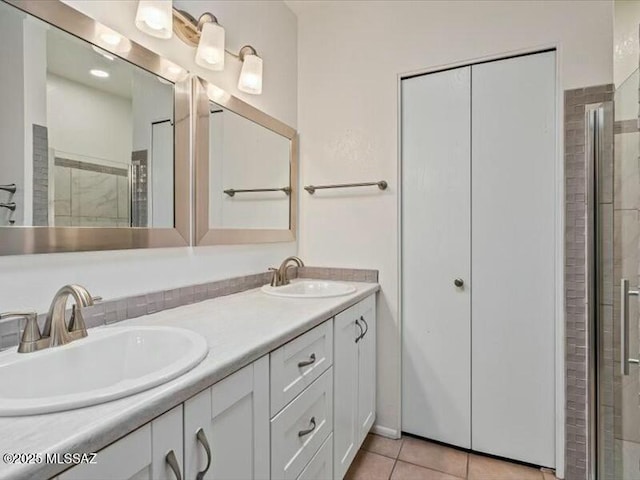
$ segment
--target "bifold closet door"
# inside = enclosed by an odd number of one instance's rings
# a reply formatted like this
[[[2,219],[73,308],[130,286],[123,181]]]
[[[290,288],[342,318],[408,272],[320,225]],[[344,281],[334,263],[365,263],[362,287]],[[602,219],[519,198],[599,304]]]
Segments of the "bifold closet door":
[[[470,275],[470,66],[402,80],[402,303],[403,307],[402,360],[402,427],[403,431],[466,448],[470,448],[470,295],[467,287]],[[456,278],[465,283],[462,287],[455,286]]]
[[[472,67],[472,262],[473,286],[471,323],[472,327],[472,449],[545,466],[555,466],[555,298],[557,294],[555,282],[555,221],[560,213],[555,205],[556,185],[555,167],[556,145],[556,97],[555,52],[548,52],[476,65]]]

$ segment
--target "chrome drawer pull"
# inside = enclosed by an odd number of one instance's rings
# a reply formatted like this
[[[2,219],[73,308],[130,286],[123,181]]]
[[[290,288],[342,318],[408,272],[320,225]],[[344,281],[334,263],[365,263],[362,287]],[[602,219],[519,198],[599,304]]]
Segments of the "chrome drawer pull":
[[[310,419],[310,423],[311,427],[307,429],[299,431],[297,436],[301,437],[305,436],[311,433],[315,430],[316,426],[315,416]]]
[[[364,335],[364,331],[362,327],[362,326],[358,320],[357,318],[355,321],[355,323],[358,327],[360,330],[360,335],[355,339],[355,343],[357,343],[361,340]]]
[[[365,330],[361,337],[364,338],[368,332],[369,329],[368,324],[364,318],[365,317],[361,316],[360,319],[364,324],[366,329]]]
[[[182,476],[180,472],[180,468],[175,454],[174,450],[170,450],[165,456],[165,460],[173,472],[175,476],[176,480],[182,480]]]
[[[210,447],[207,439],[203,429],[201,427],[196,434],[197,439],[202,446],[205,450],[207,455],[207,464],[204,470],[199,472],[196,477],[196,480],[202,480],[209,469],[211,464],[212,456]]]
[[[315,363],[316,359],[315,353],[312,353],[309,358],[309,360],[302,361],[298,363],[298,367],[300,368],[305,367],[311,365]]]

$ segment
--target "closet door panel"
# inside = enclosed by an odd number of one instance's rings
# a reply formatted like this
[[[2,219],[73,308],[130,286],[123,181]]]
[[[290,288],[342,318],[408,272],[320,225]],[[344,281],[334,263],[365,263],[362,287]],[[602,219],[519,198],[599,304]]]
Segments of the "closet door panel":
[[[555,52],[549,52],[472,66],[472,270],[473,276],[472,313],[472,449],[550,467],[555,466],[555,393],[554,389],[555,323],[555,226],[557,210],[555,205],[556,107]]]
[[[467,287],[470,275],[470,66],[402,80],[402,274],[403,334],[402,385],[402,431],[464,447],[470,447],[470,299]],[[454,285],[456,277],[466,282],[461,288]]]

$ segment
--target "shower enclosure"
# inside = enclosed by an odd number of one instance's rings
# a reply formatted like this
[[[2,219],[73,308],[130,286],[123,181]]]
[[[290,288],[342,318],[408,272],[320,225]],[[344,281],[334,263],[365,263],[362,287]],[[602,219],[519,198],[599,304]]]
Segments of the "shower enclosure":
[[[592,398],[595,398],[597,421],[592,422],[592,454],[596,462],[592,471],[597,473],[597,479],[626,480],[640,480],[640,258],[640,139],[638,115],[639,109],[639,74],[637,69],[615,92],[614,102],[588,106],[586,112],[587,133],[585,151],[590,162],[593,182],[589,200],[592,222],[588,244],[592,252],[592,264],[588,267],[594,288],[590,291],[592,346],[596,353],[592,365]],[[613,145],[613,155],[609,154]]]

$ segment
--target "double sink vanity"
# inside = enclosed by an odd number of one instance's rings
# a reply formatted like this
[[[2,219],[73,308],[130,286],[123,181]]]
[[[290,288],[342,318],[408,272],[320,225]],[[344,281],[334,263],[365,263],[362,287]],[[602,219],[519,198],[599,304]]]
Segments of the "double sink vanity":
[[[136,296],[101,301],[79,285],[67,285],[56,294],[45,319],[34,312],[15,311],[0,315],[0,399],[0,479],[217,479],[342,479],[375,419],[377,275],[342,277],[304,275],[289,282],[287,261],[303,262],[291,257],[269,275],[262,263],[269,249],[248,267],[264,273],[223,281],[184,286],[180,281],[191,274],[174,275],[160,254],[153,258],[155,272],[164,272],[153,284],[172,290],[144,291],[150,256],[134,274],[109,279],[104,263],[78,262],[84,272],[62,269],[37,287],[41,291],[82,278],[99,286],[122,281],[116,291],[135,290]],[[116,250],[181,247],[197,257],[200,247],[209,247],[201,262],[189,261],[196,278],[225,276],[211,259],[216,245],[254,244],[256,252],[273,242],[289,243],[288,251],[295,251],[298,214],[298,131],[228,92],[194,73],[60,1],[0,0],[0,44],[19,45],[29,37],[29,48],[0,52],[4,64],[20,59],[10,78],[26,90],[22,98],[0,77],[3,112],[2,146],[6,154],[0,172],[0,256],[109,251],[105,258],[136,263],[134,255],[118,256]],[[3,290],[2,311],[21,305],[21,300]],[[39,112],[21,122],[24,112]]]
[[[284,285],[253,289],[88,330],[87,336],[65,344],[29,353],[17,353],[16,348],[0,353],[0,432],[0,452],[38,454],[45,460],[0,465],[0,478],[113,479],[319,479],[343,477],[375,419],[376,330],[375,297],[379,284],[300,279]],[[47,462],[47,454],[96,453],[93,463],[75,465]]]

